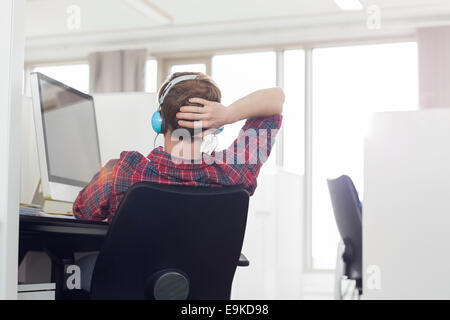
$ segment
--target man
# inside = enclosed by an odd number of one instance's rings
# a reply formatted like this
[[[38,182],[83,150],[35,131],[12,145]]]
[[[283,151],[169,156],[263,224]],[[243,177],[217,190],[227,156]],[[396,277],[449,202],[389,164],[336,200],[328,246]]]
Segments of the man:
[[[273,88],[260,90],[236,101],[227,107],[221,104],[221,92],[212,79],[203,73],[185,72],[174,74],[164,83],[159,92],[161,127],[159,131],[164,134],[164,147],[155,148],[147,157],[135,151],[123,151],[118,159],[110,160],[79,194],[73,206],[73,212],[76,218],[90,220],[106,220],[111,222],[124,195],[133,184],[142,181],[149,181],[162,184],[213,187],[240,185],[252,195],[257,185],[257,177],[262,165],[269,155],[282,120],[281,114],[284,101],[284,94],[281,88]],[[201,153],[201,140],[209,133],[224,126],[247,118],[247,120],[238,137],[230,147],[222,152]]]

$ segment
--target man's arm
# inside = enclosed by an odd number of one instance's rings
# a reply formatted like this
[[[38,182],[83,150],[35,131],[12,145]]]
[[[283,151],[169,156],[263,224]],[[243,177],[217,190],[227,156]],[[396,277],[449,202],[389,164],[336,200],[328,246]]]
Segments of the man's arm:
[[[92,179],[88,185],[80,192],[73,206],[73,213],[75,217],[79,219],[101,221],[109,217],[110,214],[109,209],[109,202],[112,191],[113,177],[113,168],[117,160],[110,160]]]
[[[219,128],[227,124],[231,124],[240,120],[259,117],[265,117],[280,114],[282,113],[283,105],[285,98],[282,88],[270,88],[256,91],[236,101],[227,107],[217,102],[210,101],[200,98],[191,98],[189,102],[202,104],[205,107],[191,106],[182,106],[177,114],[178,122],[180,126],[190,128],[198,127],[203,128]]]
[[[225,107],[219,103],[207,101],[202,99],[194,98],[190,101],[203,104],[205,107],[182,107],[181,112],[176,116],[180,119],[186,119],[192,121],[178,121],[181,126],[193,127],[199,125],[208,128],[219,128],[226,124],[232,123],[240,120],[247,119],[237,138],[226,150],[214,154],[215,158],[221,159],[219,166],[224,176],[222,183],[228,185],[241,185],[252,195],[257,185],[257,177],[261,167],[271,152],[278,130],[281,125],[282,118],[281,114],[284,100],[284,92],[278,88],[271,88],[257,91],[233,103],[229,107]]]
[[[266,117],[283,113],[282,112],[285,96],[282,88],[271,88],[269,89],[264,89],[256,91],[236,101],[229,106],[228,109],[229,116],[227,124],[236,122],[245,119],[260,117]]]

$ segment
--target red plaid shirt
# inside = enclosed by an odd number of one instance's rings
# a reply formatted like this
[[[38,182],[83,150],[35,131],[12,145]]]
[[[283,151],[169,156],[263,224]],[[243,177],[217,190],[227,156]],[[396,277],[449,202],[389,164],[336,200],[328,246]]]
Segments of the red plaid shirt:
[[[228,149],[218,152],[214,152],[210,155],[204,154],[201,161],[190,161],[181,163],[172,160],[172,156],[164,151],[162,147],[155,148],[147,157],[135,151],[123,151],[120,155],[120,159],[111,160],[93,177],[91,181],[79,194],[74,204],[73,209],[74,216],[80,219],[101,221],[107,219],[110,223],[123,197],[131,186],[137,182],[146,181],[156,182],[161,184],[212,187],[240,185],[252,195],[257,185],[257,177],[262,165],[269,155],[275,141],[275,137],[281,125],[282,115],[276,115],[268,117],[254,118],[247,120],[238,137]],[[224,159],[218,162],[217,159]]]

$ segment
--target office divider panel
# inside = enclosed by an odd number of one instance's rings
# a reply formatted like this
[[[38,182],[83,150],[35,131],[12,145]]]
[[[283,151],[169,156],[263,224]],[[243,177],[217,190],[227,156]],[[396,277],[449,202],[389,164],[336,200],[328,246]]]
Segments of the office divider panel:
[[[94,99],[97,121],[102,164],[104,165],[108,160],[119,158],[121,151],[138,151],[145,156],[149,154],[153,148],[156,135],[151,126],[151,117],[157,106],[157,101],[155,93],[113,93],[111,94],[95,94]]]
[[[370,131],[365,143],[365,188],[363,214],[363,290],[365,299],[450,299],[450,231],[450,109],[431,109],[418,111],[385,113],[375,114]]]

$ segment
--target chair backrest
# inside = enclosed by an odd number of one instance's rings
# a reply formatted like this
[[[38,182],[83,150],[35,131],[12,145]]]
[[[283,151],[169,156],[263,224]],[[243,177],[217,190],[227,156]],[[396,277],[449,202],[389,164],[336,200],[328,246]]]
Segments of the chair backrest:
[[[144,182],[139,182],[131,187],[123,199],[110,227],[104,244],[99,254],[93,273],[91,284],[91,299],[184,299],[229,299],[232,282],[242,247],[246,224],[249,198],[248,192],[237,187],[210,188],[170,186]]]
[[[362,279],[362,212],[358,194],[350,177],[343,175],[335,179],[328,179],[327,181],[335,218],[340,235],[345,245],[344,261],[346,262],[346,266],[345,275],[351,279],[358,280]]]

